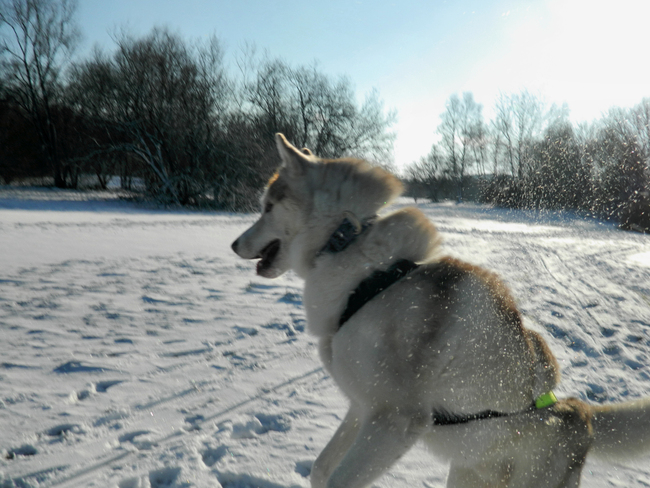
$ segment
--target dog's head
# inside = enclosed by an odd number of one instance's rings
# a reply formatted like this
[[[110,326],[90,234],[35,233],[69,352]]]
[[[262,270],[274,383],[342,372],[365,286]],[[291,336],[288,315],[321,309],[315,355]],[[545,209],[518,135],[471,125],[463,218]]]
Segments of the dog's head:
[[[351,159],[325,160],[316,157],[307,149],[299,150],[289,143],[282,134],[276,134],[276,143],[282,162],[280,168],[268,183],[262,198],[262,214],[258,221],[241,235],[232,245],[232,249],[242,258],[259,260],[256,273],[267,278],[276,278],[300,262],[308,261],[316,255],[346,215],[353,215],[360,220],[370,217],[401,193],[402,185],[393,175],[364,161]]]

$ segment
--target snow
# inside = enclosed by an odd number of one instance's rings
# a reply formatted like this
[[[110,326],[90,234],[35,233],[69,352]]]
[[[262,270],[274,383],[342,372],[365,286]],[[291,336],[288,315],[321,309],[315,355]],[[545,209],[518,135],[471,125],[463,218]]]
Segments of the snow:
[[[0,487],[20,486],[167,487],[308,487],[311,464],[346,412],[346,402],[319,363],[315,340],[306,333],[300,280],[291,273],[271,282],[255,276],[255,263],[238,259],[229,244],[255,220],[256,215],[150,210],[119,199],[112,193],[82,193],[4,188],[0,196]],[[558,396],[574,396],[593,403],[629,400],[650,394],[650,237],[618,230],[612,225],[571,214],[497,210],[477,205],[419,204],[443,234],[448,253],[498,272],[513,290],[529,326],[543,334],[564,369]],[[444,487],[446,468],[418,446],[372,486],[381,487]],[[583,474],[583,487],[650,486],[650,455],[620,465],[590,460]]]
[[[633,255],[628,258],[628,262],[634,265],[638,265],[648,267],[650,267],[650,253],[646,252],[644,253],[640,253]]]

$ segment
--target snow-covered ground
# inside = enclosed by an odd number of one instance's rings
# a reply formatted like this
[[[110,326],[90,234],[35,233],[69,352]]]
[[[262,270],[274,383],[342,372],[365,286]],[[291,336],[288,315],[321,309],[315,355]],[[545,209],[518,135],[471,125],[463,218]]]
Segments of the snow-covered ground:
[[[306,333],[300,280],[291,274],[271,282],[255,276],[255,264],[235,257],[229,245],[256,217],[252,215],[147,210],[104,194],[85,195],[69,192],[3,189],[0,200],[0,487],[33,486],[282,488],[308,486],[311,463],[332,434],[346,410],[345,400],[319,364],[314,339]],[[564,371],[558,396],[572,395],[594,403],[627,400],[650,394],[650,236],[623,232],[608,224],[571,215],[498,210],[469,205],[421,204],[420,208],[438,225],[450,254],[499,272],[512,289],[529,324],[548,340]],[[444,487],[446,467],[417,446],[373,486],[384,487]],[[583,487],[650,486],[649,456],[621,465],[589,461],[583,475]]]

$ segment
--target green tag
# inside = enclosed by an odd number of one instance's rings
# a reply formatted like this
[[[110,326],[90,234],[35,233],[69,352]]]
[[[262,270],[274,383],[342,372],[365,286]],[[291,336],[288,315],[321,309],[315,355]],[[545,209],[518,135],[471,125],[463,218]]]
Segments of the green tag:
[[[537,409],[541,409],[552,406],[558,401],[556,397],[552,391],[550,391],[538,397],[535,402],[535,406]]]

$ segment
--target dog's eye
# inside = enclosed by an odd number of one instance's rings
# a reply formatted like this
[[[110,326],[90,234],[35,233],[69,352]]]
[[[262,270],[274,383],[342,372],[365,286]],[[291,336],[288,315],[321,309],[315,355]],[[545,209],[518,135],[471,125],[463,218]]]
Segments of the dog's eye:
[[[273,203],[269,202],[267,202],[264,209],[264,213],[267,213],[271,211],[273,207]]]

